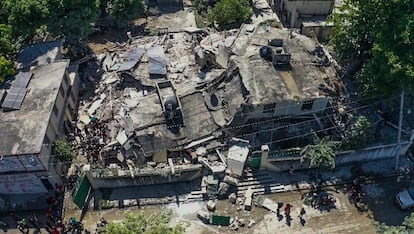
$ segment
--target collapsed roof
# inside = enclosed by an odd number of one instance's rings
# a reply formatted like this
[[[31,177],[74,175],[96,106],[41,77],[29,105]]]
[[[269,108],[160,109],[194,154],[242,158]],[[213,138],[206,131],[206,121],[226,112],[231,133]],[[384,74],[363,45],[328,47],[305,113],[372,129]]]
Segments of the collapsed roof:
[[[98,96],[93,100],[100,105],[85,105],[84,112],[93,107],[93,113],[88,113],[107,122],[110,130],[110,138],[107,143],[114,142],[120,132],[125,131],[125,137],[136,142],[140,149],[135,153],[150,156],[155,152],[162,150],[173,150],[205,137],[220,135],[220,129],[230,124],[241,105],[257,105],[288,100],[307,100],[339,93],[335,70],[326,61],[326,56],[318,49],[318,44],[310,38],[274,28],[257,27],[253,34],[247,37],[245,33],[223,35],[215,34],[203,38],[196,32],[177,32],[166,35],[137,38],[130,43],[112,50],[102,61],[103,66],[111,68],[104,73],[98,87]],[[288,69],[275,67],[272,62],[264,59],[260,56],[260,47],[269,46],[268,41],[277,38],[282,39],[289,49],[290,57]]]

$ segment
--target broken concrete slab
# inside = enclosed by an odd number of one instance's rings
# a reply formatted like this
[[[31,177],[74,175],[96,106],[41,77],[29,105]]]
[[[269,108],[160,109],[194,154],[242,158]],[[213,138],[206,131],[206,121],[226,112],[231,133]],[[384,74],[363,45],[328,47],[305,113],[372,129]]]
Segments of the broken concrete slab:
[[[251,188],[249,187],[245,194],[245,198],[244,207],[245,210],[250,211],[252,207],[252,200],[253,192]]]
[[[103,79],[103,83],[107,85],[110,84],[117,82],[119,79],[116,73],[105,73],[102,78]]]
[[[119,132],[116,138],[116,139],[119,143],[119,144],[123,145],[127,142],[128,138],[126,134],[125,130],[121,130],[123,131]]]
[[[93,116],[95,113],[97,109],[101,107],[103,101],[105,100],[106,96],[105,94],[101,94],[99,99],[92,103],[92,104],[88,110],[88,114],[91,116]]]
[[[229,148],[228,152],[227,161],[228,169],[230,169],[232,173],[238,176],[242,176],[244,167],[250,150],[249,151],[248,143],[238,141],[240,142],[234,142],[232,146]]]
[[[219,34],[209,34],[209,35],[204,38],[204,39],[200,41],[200,45],[205,49],[210,49],[214,51],[217,48],[221,45],[222,46],[224,46],[224,37]]]
[[[213,211],[214,212],[216,207],[216,203],[214,201],[210,200],[209,200],[206,205],[208,210],[211,211]]]
[[[87,125],[90,123],[90,117],[87,115],[80,115],[79,120],[80,121],[84,124]]]
[[[193,147],[197,146],[203,143],[211,140],[215,138],[214,136],[209,136],[207,137],[197,141],[192,141],[191,143],[184,147],[184,149],[189,149]]]
[[[236,40],[236,36],[229,36],[225,38],[224,45],[226,48],[231,48],[235,40]]]

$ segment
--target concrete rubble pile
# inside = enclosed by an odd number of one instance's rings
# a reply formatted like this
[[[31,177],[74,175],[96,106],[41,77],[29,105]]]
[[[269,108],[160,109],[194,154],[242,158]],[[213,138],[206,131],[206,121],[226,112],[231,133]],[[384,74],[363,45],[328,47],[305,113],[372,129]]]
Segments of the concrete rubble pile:
[[[150,153],[144,152],[145,144],[153,144],[157,141],[146,142],[150,137],[157,139],[157,130],[152,130],[150,125],[157,124],[157,119],[138,119],[131,118],[131,112],[145,113],[145,109],[151,108],[150,98],[157,97],[157,87],[161,91],[161,81],[169,80],[174,87],[174,91],[178,97],[194,92],[208,82],[222,76],[227,66],[227,60],[224,45],[225,37],[218,34],[206,35],[205,30],[192,30],[186,29],[181,32],[170,33],[166,32],[157,36],[131,37],[128,43],[118,44],[97,56],[97,61],[88,62],[86,71],[84,75],[87,79],[83,87],[83,100],[80,104],[76,129],[75,138],[79,154],[84,155],[82,162],[91,164],[92,169],[97,168],[121,168],[140,167],[159,168],[175,165],[198,163],[197,157],[215,172],[225,172],[225,164],[216,157],[198,152],[192,149],[180,151],[175,154],[180,156],[173,156],[174,151],[163,150],[157,155],[153,147]],[[142,136],[138,139],[134,136],[138,130]],[[221,191],[227,190],[226,186],[222,184]],[[165,144],[165,149],[169,148],[174,145]],[[221,50],[225,54],[219,56]],[[193,156],[192,151],[198,154]]]
[[[118,44],[97,57],[97,61],[89,62],[84,76],[88,78],[82,94],[84,97],[79,109],[76,136],[77,148],[79,153],[84,156],[84,163],[91,164],[91,170],[104,170],[114,176],[123,176],[138,177],[137,172],[156,175],[168,179],[173,175],[186,179],[182,174],[184,168],[198,165],[197,170],[203,166],[201,189],[202,198],[212,200],[231,197],[232,201],[246,211],[251,211],[254,192],[249,188],[245,194],[238,194],[237,189],[240,184],[250,184],[246,179],[246,165],[253,166],[252,150],[260,148],[264,139],[270,132],[262,129],[275,128],[275,122],[264,122],[262,126],[249,124],[249,117],[258,111],[246,115],[243,113],[263,104],[252,106],[252,91],[265,95],[260,89],[272,88],[260,83],[261,88],[250,84],[256,77],[241,76],[242,71],[246,74],[254,73],[249,66],[243,67],[244,63],[254,55],[253,62],[263,63],[267,66],[272,63],[260,58],[258,45],[263,43],[252,43],[256,49],[245,49],[236,41],[247,36],[235,30],[218,33],[209,33],[204,30],[188,28],[178,32],[169,32],[165,30],[157,36],[131,37],[127,43]],[[316,56],[318,65],[329,66],[318,51],[307,51]],[[311,128],[323,127],[324,122],[316,118],[306,124]],[[252,226],[254,221],[239,220],[235,226]],[[302,134],[293,127],[280,134]],[[292,77],[282,71],[287,81],[292,84]],[[127,173],[121,173],[119,169],[125,169]],[[247,55],[241,59],[243,50]],[[295,86],[294,91],[298,93],[299,88]],[[260,163],[256,163],[256,168],[260,168]],[[213,210],[213,202],[208,209]],[[268,75],[264,68],[262,74]],[[290,123],[280,121],[281,125]],[[293,53],[292,59],[297,59]]]

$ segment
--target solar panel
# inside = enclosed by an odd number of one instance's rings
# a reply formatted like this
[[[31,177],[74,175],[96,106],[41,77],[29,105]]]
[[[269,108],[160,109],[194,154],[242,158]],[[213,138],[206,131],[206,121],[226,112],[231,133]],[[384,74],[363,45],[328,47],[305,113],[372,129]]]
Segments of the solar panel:
[[[5,99],[2,104],[2,107],[8,109],[13,109],[15,110],[20,109],[21,106],[26,94],[26,90],[25,88],[21,88],[11,87],[8,91],[8,93]]]
[[[33,74],[32,72],[19,72],[16,76],[14,81],[12,85],[11,84],[12,89],[13,87],[18,88],[26,88],[28,85]]]

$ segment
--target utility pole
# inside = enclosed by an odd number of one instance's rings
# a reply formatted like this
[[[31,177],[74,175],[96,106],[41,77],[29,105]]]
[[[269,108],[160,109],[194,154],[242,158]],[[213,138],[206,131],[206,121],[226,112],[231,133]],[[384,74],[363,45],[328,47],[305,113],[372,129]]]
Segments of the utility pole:
[[[400,152],[401,144],[401,138],[402,128],[403,114],[404,96],[404,92],[403,90],[401,94],[400,109],[399,120],[397,141],[398,145],[398,150],[396,156],[395,172],[396,171],[398,171],[399,161]]]

